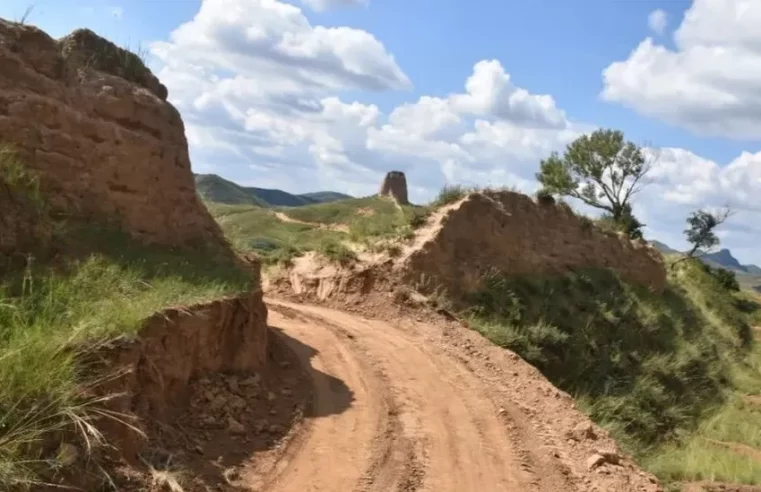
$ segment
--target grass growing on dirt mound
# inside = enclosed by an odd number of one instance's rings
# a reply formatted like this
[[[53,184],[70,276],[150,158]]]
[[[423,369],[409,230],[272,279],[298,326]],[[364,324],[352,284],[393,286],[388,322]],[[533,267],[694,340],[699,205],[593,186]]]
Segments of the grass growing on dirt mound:
[[[737,440],[742,435],[753,436],[753,445],[761,445],[760,431],[748,432],[753,425],[761,424],[761,408],[750,417],[737,415],[737,392],[761,393],[761,358],[756,354],[747,309],[751,301],[734,296],[695,263],[685,261],[670,273],[667,289],[661,295],[623,282],[611,271],[602,270],[539,278],[511,278],[495,275],[485,277],[481,290],[472,294],[470,314],[473,327],[499,345],[512,349],[543,372],[554,384],[572,394],[595,421],[609,428],[621,444],[666,480],[709,477],[756,482],[761,476],[761,466],[736,453],[729,458],[724,447],[699,443],[707,434],[718,440]]]
[[[83,372],[77,361],[81,351],[98,342],[115,336],[135,334],[146,317],[166,307],[186,305],[236,294],[250,289],[251,277],[221,252],[204,248],[181,250],[145,246],[113,229],[71,224],[65,231],[66,248],[74,252],[89,252],[75,260],[43,264],[30,261],[24,269],[0,277],[0,489],[5,490],[26,485],[33,489],[40,470],[48,474],[59,465],[54,455],[43,456],[36,450],[42,438],[63,430],[77,432],[84,440],[97,441],[99,436],[92,424],[97,418],[120,418],[103,413],[98,400],[85,396],[87,387],[95,382],[83,379]]]
[[[392,200],[378,197],[349,199],[314,205],[277,209],[266,209],[243,205],[228,205],[207,203],[207,207],[236,248],[243,251],[256,251],[266,263],[286,262],[307,251],[317,251],[332,259],[343,262],[350,261],[353,255],[344,243],[350,242],[368,245],[381,239],[411,237],[413,230],[423,224],[428,213],[427,208],[410,206],[398,207]],[[294,221],[283,221],[275,213],[281,213]]]

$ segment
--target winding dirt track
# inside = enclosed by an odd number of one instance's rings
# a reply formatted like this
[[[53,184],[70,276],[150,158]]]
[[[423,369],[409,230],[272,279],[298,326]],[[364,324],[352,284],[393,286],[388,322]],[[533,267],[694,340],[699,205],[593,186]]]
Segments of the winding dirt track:
[[[401,331],[379,322],[362,320],[345,313],[314,307],[281,303],[270,304],[270,325],[284,331],[305,367],[311,366],[316,395],[316,413],[325,416],[313,419],[309,430],[274,474],[266,490],[279,491],[449,491],[534,490],[534,477],[521,469],[519,461],[511,452],[511,440],[496,407],[487,399],[483,383],[453,360],[430,353],[408,339]],[[332,386],[325,374],[345,382],[347,388]],[[312,359],[305,345],[318,351]]]
[[[337,310],[269,299],[269,323],[275,333],[296,353],[302,365],[307,368],[315,390],[314,412],[277,458],[246,478],[251,490],[274,492],[317,491],[348,492],[392,491],[481,492],[554,492],[591,490],[655,490],[626,475],[624,488],[619,480],[604,484],[578,479],[567,465],[561,464],[559,452],[544,446],[536,428],[531,428],[518,406],[505,408],[495,406],[497,388],[460,359],[435,343],[423,343],[421,333],[380,321],[368,320]],[[542,385],[528,385],[531,392]]]

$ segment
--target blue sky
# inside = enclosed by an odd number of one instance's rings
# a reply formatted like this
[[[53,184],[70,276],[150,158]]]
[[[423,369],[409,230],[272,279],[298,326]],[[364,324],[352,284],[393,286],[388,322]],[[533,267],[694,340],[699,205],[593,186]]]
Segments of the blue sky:
[[[186,120],[194,170],[217,173],[241,183],[277,187],[298,192],[329,188],[357,194],[371,193],[385,170],[399,167],[409,175],[412,199],[429,199],[442,184],[454,181],[512,185],[529,192],[538,161],[551,150],[559,150],[575,136],[598,126],[622,129],[632,141],[669,150],[661,153],[655,183],[634,207],[649,226],[650,235],[680,247],[684,218],[690,210],[729,203],[740,211],[724,232],[724,241],[743,261],[761,263],[761,253],[755,249],[761,197],[761,95],[761,32],[761,3],[744,0],[536,0],[530,1],[350,0],[208,0],[204,14],[199,0],[82,0],[74,8],[56,0],[36,0],[28,20],[57,38],[78,27],[88,27],[122,45],[150,49],[149,64],[170,89],[170,98]],[[0,6],[0,16],[13,19],[22,16],[30,1],[6,0]],[[295,38],[294,47],[285,57],[278,49]],[[653,27],[654,11],[663,22]],[[470,77],[475,90],[465,89]],[[237,7],[240,14],[226,18]]]

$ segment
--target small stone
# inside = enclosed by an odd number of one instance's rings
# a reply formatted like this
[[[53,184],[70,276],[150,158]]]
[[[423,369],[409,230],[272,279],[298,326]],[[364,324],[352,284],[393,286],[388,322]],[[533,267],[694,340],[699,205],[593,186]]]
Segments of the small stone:
[[[284,361],[280,363],[280,366],[283,368],[287,368],[291,365],[289,361]]]
[[[233,418],[231,416],[228,420],[228,430],[233,434],[245,434],[246,431],[245,426]]]
[[[79,450],[75,445],[68,443],[62,443],[59,447],[57,455],[59,462],[64,466],[69,466],[73,465],[76,461],[79,455]]]
[[[498,413],[499,416],[505,415],[507,412],[505,408],[499,408]]]
[[[281,432],[284,429],[279,425],[275,424],[271,424],[268,428],[268,431],[273,434],[277,434]]]
[[[616,465],[620,463],[621,457],[618,453],[613,451],[597,450],[597,454],[601,455],[605,458],[606,462],[612,464]]]
[[[235,393],[239,393],[240,391],[237,378],[233,376],[229,376],[227,379],[227,383],[228,387],[231,391]]]
[[[588,458],[586,464],[587,464],[587,468],[591,471],[605,463],[606,461],[605,457],[599,454],[594,454]]]
[[[578,440],[584,440],[589,439],[594,440],[598,438],[591,423],[582,422],[575,426],[571,433],[572,437]]]
[[[269,425],[267,421],[263,419],[261,419],[256,421],[254,425],[254,429],[256,433],[260,433],[264,432],[264,430],[268,428],[268,424]]]
[[[232,408],[241,409],[245,408],[247,405],[246,401],[242,398],[238,396],[236,396],[231,399],[229,403]]]
[[[270,401],[274,401],[276,399],[276,395],[272,392],[268,392],[267,397],[268,400]]]
[[[281,394],[285,396],[291,396],[293,391],[288,388],[284,388],[281,390]]]
[[[261,377],[257,374],[253,375],[248,377],[239,382],[241,383],[240,384],[244,386],[258,386],[260,382]]]
[[[203,448],[201,445],[197,445],[194,447],[194,451],[199,454],[202,455],[203,455],[204,451],[203,452]]]
[[[620,460],[620,457],[617,453],[608,451],[598,451],[598,452],[591,456],[587,460],[587,466],[590,471],[602,465],[607,463],[612,464],[619,464]]]
[[[214,398],[209,407],[213,410],[219,410],[224,407],[227,403],[226,399],[220,395]]]

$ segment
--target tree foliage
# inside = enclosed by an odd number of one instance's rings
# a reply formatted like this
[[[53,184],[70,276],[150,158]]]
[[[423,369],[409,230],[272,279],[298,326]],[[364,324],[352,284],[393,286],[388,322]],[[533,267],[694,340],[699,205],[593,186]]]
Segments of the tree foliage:
[[[603,224],[609,224],[607,226],[624,233],[629,237],[633,239],[643,239],[643,235],[642,228],[646,225],[641,222],[633,215],[630,204],[627,203],[624,207],[623,213],[616,220],[613,215],[607,212],[603,214],[600,220]]]
[[[644,179],[652,166],[652,161],[647,158],[640,147],[631,142],[625,140],[622,131],[606,129],[600,129],[588,135],[583,135],[570,144],[562,156],[555,152],[540,163],[540,170],[536,176],[546,192],[577,198],[587,205],[604,211],[607,218],[613,220],[619,228],[640,237],[642,224],[632,215],[631,198],[646,185]]]
[[[692,246],[691,250],[687,253],[686,257],[693,257],[699,251],[706,253],[720,244],[720,241],[715,232],[716,228],[732,215],[732,211],[728,207],[717,212],[713,213],[701,209],[691,213],[687,218],[688,228],[684,230],[687,240]]]
[[[692,212],[686,220],[689,226],[684,232],[688,242],[692,245],[691,249],[682,257],[672,263],[672,268],[681,261],[695,258],[698,253],[703,254],[707,253],[720,244],[720,240],[716,234],[715,229],[727,220],[734,213],[728,206],[716,212],[710,212],[702,209]]]

